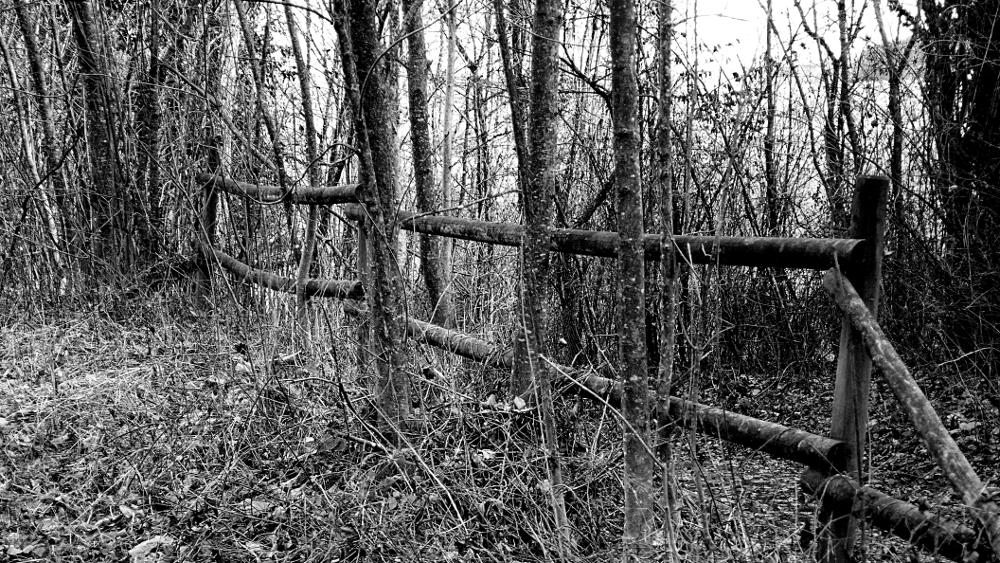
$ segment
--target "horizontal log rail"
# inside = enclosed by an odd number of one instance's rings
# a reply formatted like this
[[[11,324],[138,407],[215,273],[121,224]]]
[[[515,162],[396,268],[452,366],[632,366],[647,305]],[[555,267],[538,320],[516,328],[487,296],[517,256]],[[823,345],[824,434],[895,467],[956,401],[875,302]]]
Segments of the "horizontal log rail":
[[[989,559],[1000,553],[1000,497],[990,494],[937,415],[860,296],[839,268],[862,263],[876,239],[679,236],[673,237],[678,260],[692,263],[827,270],[823,283],[855,330],[861,334],[872,361],[889,383],[933,457],[987,535],[989,546],[977,542],[976,534],[964,526],[925,514],[915,506],[858,484],[844,473],[853,454],[850,443],[671,396],[655,403],[656,418],[809,467],[800,480],[803,489],[850,514],[858,507],[867,521],[916,545],[958,562],[974,557]],[[522,225],[398,211],[398,225],[413,232],[514,247],[521,246],[525,230]],[[210,196],[220,191],[271,203],[283,202],[325,205],[358,203],[359,184],[286,190],[276,186],[248,184],[209,174],[197,174],[196,178]],[[514,355],[476,337],[414,319],[406,320],[406,336],[485,364],[508,369],[513,368]],[[615,232],[552,228],[550,250],[563,253],[612,258],[618,255],[619,237]],[[564,382],[564,390],[618,408],[621,402],[622,385],[589,369],[583,370],[552,364]],[[294,294],[297,280],[252,267],[215,248],[211,242],[197,243],[206,260],[213,260],[243,281]],[[306,295],[364,300],[364,287],[358,281],[307,279],[304,288]],[[643,239],[646,261],[661,260],[661,234],[648,234]],[[364,211],[360,205],[349,205],[344,211],[348,218],[362,220]]]
[[[196,177],[196,182],[206,188],[211,187],[235,195],[251,198],[264,203],[290,202],[296,204],[307,204],[328,205],[350,203],[357,203],[359,184],[349,184],[337,186],[317,187],[310,187],[300,186],[290,190],[285,190],[278,186],[251,184],[232,180],[218,175],[199,173]]]
[[[849,264],[862,253],[865,241],[858,239],[756,237],[723,237],[679,235],[674,237],[678,260],[699,264],[718,264],[764,267],[768,266],[824,270],[835,266]],[[496,223],[463,218],[424,215],[405,210],[398,213],[400,226],[405,230],[465,240],[515,247],[520,246],[525,227],[515,223]],[[551,250],[562,253],[612,258],[617,256],[619,236],[616,232],[573,229],[552,229]],[[650,261],[658,261],[661,257],[660,243],[662,235],[648,234],[644,236],[645,258]],[[360,211],[357,207],[346,209],[347,217],[360,220]]]
[[[695,430],[704,435],[714,437],[769,454],[773,457],[794,461],[809,467],[832,471],[844,470],[849,452],[849,445],[845,442],[822,436],[798,429],[736,413],[716,407],[711,407],[672,396],[657,407],[658,413],[667,410],[666,420],[678,421],[684,426]]]
[[[769,266],[823,270],[850,263],[862,253],[866,241],[858,239],[774,237],[726,237],[678,235],[674,237],[678,260],[699,264],[714,264],[765,267]],[[410,231],[498,245],[518,247],[523,237],[524,226],[514,223],[496,223],[456,217],[425,215],[403,210],[397,215],[402,228]],[[298,187],[289,191],[273,185],[258,185],[235,181],[218,175],[198,173],[195,180],[201,185],[267,203],[288,202],[298,204],[317,204],[324,205],[358,203],[359,184],[327,187]],[[576,229],[553,229],[550,249],[560,253],[615,258],[618,251],[618,233],[610,231],[595,231]],[[661,260],[661,234],[646,234],[644,238],[645,258],[651,261]],[[353,207],[345,210],[348,217],[357,220],[361,218],[361,208]]]
[[[847,511],[854,502],[863,512],[864,519],[881,529],[928,551],[956,562],[993,560],[988,547],[979,542],[975,532],[962,524],[925,513],[917,506],[895,498],[868,486],[860,487],[852,480],[844,475],[827,476],[815,470],[807,470],[801,476],[800,485],[804,491],[811,495],[847,505]]]
[[[830,471],[841,472],[848,457],[848,443],[674,397],[658,405],[658,411],[667,408],[668,419],[701,433],[765,452],[775,457],[798,462],[810,467],[802,476],[801,483],[805,491],[817,496],[821,495],[842,503],[860,499],[865,518],[876,526],[930,552],[955,561],[967,561],[968,555],[980,554],[980,561],[991,561],[987,546],[977,543],[976,533],[963,525],[926,514],[913,505],[869,487],[860,487],[843,475],[828,476]],[[407,327],[408,337],[485,364],[503,368],[513,367],[513,355],[509,352],[503,352],[483,339],[410,318]],[[613,407],[618,407],[621,399],[621,383],[597,375],[592,371],[556,366],[565,379],[574,379],[566,388],[583,397],[604,400]]]
[[[965,526],[927,514],[915,506],[869,487],[860,487],[844,475],[828,476],[820,471],[841,471],[848,452],[846,443],[785,426],[674,397],[657,405],[658,414],[666,408],[667,419],[706,435],[719,438],[815,468],[802,473],[801,485],[808,493],[843,503],[858,501],[866,521],[923,549],[954,561],[966,561],[974,554],[982,561],[990,560],[989,548],[976,542],[976,534]],[[485,364],[508,369],[513,366],[513,356],[479,338],[414,319],[407,319],[407,335],[414,339]],[[584,397],[604,400],[616,408],[621,401],[621,384],[590,372],[558,365],[556,369],[564,378],[574,380],[566,389]],[[294,279],[257,270],[221,251],[201,243],[201,251],[209,253],[226,269],[242,279],[279,291],[294,292]],[[364,299],[363,289],[358,282],[309,279],[306,293],[315,296]]]
[[[673,236],[677,259],[688,263],[827,270],[823,283],[851,325],[861,336],[875,366],[883,374],[932,455],[985,533],[990,545],[979,542],[976,533],[963,525],[928,515],[913,505],[860,484],[844,473],[853,455],[851,443],[672,396],[655,402],[654,414],[659,420],[808,466],[799,481],[803,489],[824,501],[824,506],[844,518],[858,510],[865,520],[926,550],[955,561],[994,560],[1000,552],[1000,496],[989,492],[953,439],[864,302],[840,268],[860,264],[880,249],[878,236],[865,239],[691,236]],[[277,186],[248,184],[212,174],[196,174],[196,180],[205,190],[210,203],[219,191],[270,203],[284,202],[316,205],[357,204],[360,188],[359,184],[287,190]],[[412,232],[514,247],[521,246],[526,228],[517,223],[500,223],[398,211],[398,225]],[[476,337],[410,318],[404,326],[408,337],[485,364],[508,369],[513,368],[514,355]],[[197,243],[206,262],[213,260],[243,281],[293,294],[299,286],[295,279],[252,267],[213,247],[214,215],[206,214],[208,240]],[[618,256],[619,236],[617,232],[574,229],[551,229],[550,251],[571,254],[613,258]],[[622,396],[621,383],[599,375],[592,369],[583,370],[550,364],[562,376],[564,390],[618,409]],[[366,294],[360,281],[311,279],[304,280],[305,295],[363,300]],[[647,234],[643,239],[645,260],[661,260],[663,234]],[[349,205],[344,211],[348,219],[363,220],[364,210],[360,205]]]
[[[199,242],[200,251],[209,259],[217,261],[221,266],[234,275],[243,283],[253,283],[277,291],[292,293],[296,291],[296,282],[294,278],[281,276],[267,271],[254,268],[224,252],[208,245],[203,242]],[[311,278],[306,280],[305,287],[305,294],[310,297],[316,297],[363,299],[365,295],[364,286],[359,281],[344,280],[315,279]]]
[[[837,471],[843,468],[849,452],[847,443],[800,430],[675,397],[671,397],[657,406],[657,412],[662,418],[709,436],[718,438],[814,468]],[[407,334],[415,340],[427,343],[470,359],[509,369],[513,364],[513,354],[500,352],[495,346],[475,337],[411,318],[407,324]],[[566,386],[567,390],[583,397],[606,400],[613,408],[621,404],[621,385],[590,370],[581,370],[557,365],[555,370],[572,383]]]
[[[930,452],[943,472],[972,514],[982,525],[988,536],[994,553],[1000,553],[1000,500],[986,490],[983,483],[954,440],[876,320],[849,280],[837,270],[831,269],[825,275],[823,284],[854,327],[860,332],[874,364],[886,380]]]
[[[513,354],[509,352],[502,352],[492,345],[479,338],[409,317],[406,328],[407,336],[416,341],[426,343],[452,353],[490,366],[502,368],[511,368],[513,364]]]

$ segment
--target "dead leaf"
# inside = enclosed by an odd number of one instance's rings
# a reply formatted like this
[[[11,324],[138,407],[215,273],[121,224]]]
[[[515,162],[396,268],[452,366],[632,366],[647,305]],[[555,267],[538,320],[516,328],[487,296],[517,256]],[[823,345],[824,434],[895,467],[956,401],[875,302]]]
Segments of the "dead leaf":
[[[131,563],[158,563],[162,558],[160,554],[154,552],[160,548],[173,545],[176,540],[170,536],[162,535],[157,535],[138,544],[128,551],[131,558]]]

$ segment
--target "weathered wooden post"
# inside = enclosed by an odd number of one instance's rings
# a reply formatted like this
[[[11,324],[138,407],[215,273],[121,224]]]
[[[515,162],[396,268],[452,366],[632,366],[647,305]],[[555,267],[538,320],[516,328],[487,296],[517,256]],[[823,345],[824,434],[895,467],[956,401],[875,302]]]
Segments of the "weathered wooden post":
[[[348,216],[356,219],[357,235],[357,276],[365,290],[366,300],[362,301],[351,299],[345,299],[343,303],[343,311],[356,323],[356,336],[358,341],[357,360],[357,368],[359,374],[367,373],[370,359],[369,354],[371,343],[371,325],[370,294],[374,291],[371,264],[370,238],[367,214],[361,204],[352,204],[347,208]]]
[[[201,242],[210,247],[214,247],[217,233],[218,191],[213,180],[201,185],[203,197],[203,206],[200,213],[198,229],[198,237]],[[212,275],[212,256],[200,249],[196,254],[196,284],[206,296],[211,291]],[[222,141],[221,136],[217,135],[211,139],[208,151],[208,163],[210,172],[214,175],[221,175],[221,161],[220,148]]]
[[[359,278],[365,288],[366,296],[376,289],[373,284],[373,278],[371,264],[371,255],[369,229],[366,215],[363,211],[362,218],[358,222],[358,260]],[[363,373],[369,362],[369,351],[371,344],[371,311],[369,307],[364,307],[358,325],[359,354],[358,360]],[[370,300],[364,303],[370,306]]]
[[[860,484],[864,481],[863,467],[869,404],[870,380],[872,362],[861,335],[845,316],[843,321],[839,347],[830,437],[851,444],[851,452],[846,466],[848,474]],[[882,262],[886,224],[886,208],[889,185],[889,178],[864,176],[857,179],[852,209],[851,237],[866,240],[862,251],[854,261],[841,267],[872,313],[877,315],[882,269]],[[838,563],[854,561],[854,546],[857,524],[853,503],[826,499],[821,496],[817,549],[820,562]]]

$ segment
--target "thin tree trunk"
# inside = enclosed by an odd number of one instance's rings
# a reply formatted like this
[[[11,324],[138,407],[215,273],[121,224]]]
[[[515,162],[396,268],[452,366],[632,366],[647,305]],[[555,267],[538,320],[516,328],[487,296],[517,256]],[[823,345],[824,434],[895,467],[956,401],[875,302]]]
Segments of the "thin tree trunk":
[[[254,44],[251,23],[246,13],[242,0],[234,0],[234,6],[238,16],[244,43],[252,70],[251,74],[255,84],[255,101],[270,138],[274,160],[277,170],[279,185],[284,189],[289,189],[289,183],[282,153],[280,132],[275,124],[273,113],[264,100],[265,84],[264,64],[262,59],[265,55],[256,53],[256,48]]]
[[[520,65],[520,58],[508,39],[506,19],[502,0],[494,0],[497,33],[511,116],[511,122],[518,168],[519,203],[524,209],[526,195],[530,190],[531,147],[528,136],[527,119],[528,105],[527,84]],[[515,336],[514,350],[516,358],[510,380],[510,393],[514,396],[525,396],[531,387],[531,377],[523,333],[519,331]],[[516,26],[512,26],[513,37],[519,37]],[[517,292],[522,293],[524,288],[519,287]]]
[[[766,0],[766,42],[765,65],[766,129],[764,143],[765,177],[765,215],[766,219],[763,236],[780,236],[784,203],[783,190],[779,189],[777,167],[775,152],[775,136],[776,104],[774,87],[775,77],[775,65],[772,48],[774,32],[773,4],[772,0]],[[786,301],[790,298],[791,286],[787,272],[782,267],[774,272],[774,295],[780,315],[784,317],[783,311]],[[779,356],[784,355],[779,347]]]
[[[88,199],[90,210],[91,262],[91,274],[102,278],[112,271],[112,265],[117,264],[115,239],[117,218],[121,202],[121,190],[117,156],[112,139],[112,130],[117,120],[111,106],[103,54],[102,39],[94,13],[94,8],[89,0],[65,0],[72,20],[72,25],[77,48],[79,73],[82,77],[83,97],[86,113],[88,154],[90,161]]]
[[[502,0],[494,0],[494,7],[496,14],[496,20],[497,34],[511,114],[511,122],[518,165],[518,177],[522,191],[527,182],[527,171],[529,160],[529,148],[527,134],[525,127],[527,101],[525,81],[521,69],[515,66],[507,33],[507,25]]]
[[[548,248],[550,243],[553,214],[553,200],[559,174],[558,130],[559,110],[559,50],[563,21],[562,0],[537,0],[534,13],[532,49],[532,101],[528,132],[531,154],[527,184],[523,199],[526,228],[522,250],[523,272],[521,308],[525,350],[523,372],[531,373],[535,400],[539,410],[543,445],[546,450],[552,504],[563,557],[568,555],[573,539],[566,512],[564,497],[565,493],[555,422],[550,367],[542,358],[547,341],[546,328],[547,298],[551,284]]]
[[[229,0],[221,0],[221,13],[217,17],[215,29],[220,35],[220,44],[217,51],[218,61],[218,74],[213,84],[214,88],[213,94],[216,99],[223,121],[226,125],[218,129],[221,142],[219,149],[222,174],[228,175],[232,173],[234,135],[233,126],[233,107],[235,98],[237,81],[237,62],[241,46],[241,34],[238,27],[239,21],[230,8]]]
[[[268,17],[263,38],[263,47],[258,54],[255,44],[252,21],[248,16],[242,0],[234,0],[233,4],[237,14],[255,88],[254,98],[259,113],[270,138],[278,184],[284,190],[292,190],[286,168],[281,133],[276,125],[273,109],[274,103],[267,104],[264,98],[266,90],[265,60],[268,51],[267,46],[271,19],[268,11]],[[294,248],[296,243],[294,206],[290,201],[286,201],[283,206],[286,226],[290,234],[290,246]],[[249,219],[250,224],[256,226],[260,224],[260,206],[253,205],[248,213],[254,217]],[[252,238],[252,233],[248,233],[248,240]]]
[[[140,149],[138,153],[138,189],[143,201],[145,215],[141,229],[142,238],[140,242],[148,256],[158,256],[163,245],[163,213],[161,205],[160,166],[159,156],[161,141],[162,112],[160,110],[160,88],[164,77],[164,73],[161,62],[160,20],[163,16],[160,9],[160,0],[151,0],[149,8],[149,48],[150,52],[146,79],[139,87],[139,92],[136,117]]]
[[[427,71],[428,65],[421,13],[422,0],[404,0],[403,8],[410,18],[407,23],[408,45],[408,82],[409,116],[417,210],[424,213],[435,213],[440,209],[441,197],[433,185],[432,154],[429,126]],[[440,238],[421,233],[420,240],[421,270],[428,290],[429,304],[434,323],[443,326],[454,326],[454,315],[451,293],[448,289],[448,282],[443,244]],[[449,176],[447,166],[443,171],[443,179]],[[450,153],[446,144],[446,155]]]
[[[451,208],[454,198],[452,191],[452,122],[454,111],[455,63],[456,56],[457,28],[454,11],[455,7],[451,6],[444,15],[447,26],[446,83],[443,112],[441,198],[444,209]],[[451,278],[453,240],[445,238],[441,244],[441,269],[445,283]]]
[[[772,44],[773,32],[771,24],[773,20],[772,0],[767,0],[766,7],[766,13],[767,23],[765,47],[765,85],[766,107],[766,130],[764,142],[765,186],[766,230],[762,235],[769,236],[777,236],[780,210],[780,204],[777,182],[777,175],[774,151],[775,147],[775,123],[776,111],[774,87],[774,62],[772,54]]]
[[[820,79],[825,95],[825,113],[823,127],[823,150],[826,162],[825,174],[819,169],[830,207],[831,230],[834,236],[839,236],[847,231],[849,226],[848,199],[846,176],[846,154],[843,133],[845,122],[845,102],[849,102],[846,91],[847,85],[840,80],[848,75],[840,66],[847,64],[849,53],[842,53],[839,58],[818,31],[816,12],[811,25],[801,5],[801,0],[795,0],[795,6],[800,16],[806,32],[815,42],[819,59]],[[844,2],[838,2],[838,22],[841,33],[846,33],[846,21],[841,25],[840,18]],[[840,37],[841,49],[846,41],[846,37]]]
[[[620,238],[618,257],[620,292],[619,343],[623,388],[623,417],[628,426],[624,432],[625,478],[625,521],[623,535],[626,562],[642,556],[652,520],[652,480],[654,461],[645,450],[650,440],[645,310],[645,281],[643,245],[643,216],[639,166],[638,87],[635,71],[636,29],[635,5],[633,0],[613,0],[610,6],[610,38],[612,73],[612,105],[613,109],[615,176],[617,199],[618,230]]]
[[[207,63],[219,70],[203,77],[205,81],[203,94],[217,111],[216,119],[211,120],[208,138],[206,142],[208,167],[211,173],[226,176],[232,174],[233,160],[233,140],[236,133],[232,110],[236,84],[236,61],[239,51],[238,19],[231,16],[228,0],[222,0],[208,16],[204,40]],[[202,228],[209,244],[213,244],[217,233],[220,201],[219,190],[208,190],[202,211]],[[199,261],[200,283],[205,290],[211,289],[211,258],[202,252]],[[196,89],[196,84],[175,69],[170,69],[180,78]],[[242,136],[245,147],[253,151],[254,147]],[[268,162],[266,156],[256,152],[261,162]]]
[[[286,3],[284,7],[289,32],[289,36],[298,74],[303,115],[308,177],[310,186],[314,188],[320,187],[322,180],[317,143],[317,135],[314,118],[310,72],[299,39],[299,34],[291,6]],[[307,313],[307,304],[306,285],[315,249],[318,214],[318,207],[314,204],[309,206],[306,232],[300,254],[296,278],[296,316],[299,327],[299,337],[308,338],[309,332]]]
[[[890,40],[884,24],[881,4],[881,0],[874,0],[873,8],[886,57],[886,68],[888,72],[889,95],[888,102],[889,115],[892,125],[892,136],[890,150],[890,178],[892,182],[890,201],[895,211],[895,220],[902,220],[901,198],[903,182],[903,146],[904,138],[901,87],[901,77],[909,58],[909,54],[915,42],[916,35],[912,35],[901,53]]]
[[[60,277],[59,292],[63,289],[62,285],[65,281],[65,270],[60,249],[60,237],[57,212],[45,188],[45,181],[39,171],[29,123],[29,115],[26,101],[21,96],[21,86],[5,39],[0,36],[0,49],[11,83],[11,89],[14,99],[14,106],[24,157],[29,173],[29,180],[34,183],[33,189],[37,191],[43,214],[42,219],[45,223],[45,227],[54,246],[50,252],[43,252],[55,266],[55,274]]]
[[[838,26],[841,52],[840,57],[840,94],[839,98],[840,110],[840,118],[846,123],[847,137],[851,147],[852,163],[852,173],[855,175],[859,174],[862,163],[862,150],[857,125],[854,117],[851,99],[850,62],[850,52],[852,44],[846,10],[847,4],[846,0],[841,0],[837,2],[838,16]]]
[[[659,325],[659,344],[660,348],[657,387],[658,402],[668,400],[672,392],[676,338],[676,323],[678,303],[678,273],[676,255],[674,251],[674,215],[673,150],[670,137],[673,101],[673,86],[671,72],[673,33],[672,15],[673,9],[672,0],[665,0],[659,12],[657,67],[660,86],[656,138],[657,186],[660,192],[660,207],[661,225],[664,235],[661,244],[661,281]],[[677,545],[678,513],[676,509],[674,467],[669,426],[667,420],[655,420],[659,433],[659,450],[663,466],[663,477],[662,481],[664,518],[663,530],[670,561],[680,561]]]
[[[42,151],[47,169],[42,178],[51,176],[55,203],[64,225],[69,223],[70,219],[65,216],[67,190],[65,177],[62,167],[60,153],[56,139],[55,122],[49,96],[44,77],[44,69],[37,42],[34,23],[23,0],[16,0],[13,4],[24,40],[25,52],[29,65],[32,88],[38,113],[39,122],[42,132]],[[69,236],[71,229],[63,227],[63,235]]]

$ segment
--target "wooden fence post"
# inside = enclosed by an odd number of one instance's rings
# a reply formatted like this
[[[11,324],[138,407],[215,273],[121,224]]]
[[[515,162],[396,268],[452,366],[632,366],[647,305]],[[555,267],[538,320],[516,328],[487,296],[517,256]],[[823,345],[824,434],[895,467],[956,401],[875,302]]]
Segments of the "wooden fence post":
[[[219,190],[215,186],[215,182],[209,182],[201,185],[203,196],[203,205],[199,218],[198,235],[204,243],[211,247],[215,246],[217,229],[218,197]],[[211,290],[213,257],[199,250],[196,255],[196,284],[206,296]],[[208,163],[210,172],[216,175],[221,173],[221,161],[220,148],[222,140],[220,135],[215,135],[210,141],[208,153]]]
[[[845,316],[843,321],[840,339],[830,437],[852,445],[847,467],[847,473],[860,484],[864,483],[863,467],[869,404],[870,382],[872,362],[861,335]],[[886,207],[889,185],[889,178],[862,176],[856,182],[852,211],[851,238],[866,239],[866,245],[859,259],[848,265],[842,265],[844,272],[873,314],[877,315],[882,269],[882,259],[886,226]],[[821,494],[817,551],[820,562],[838,563],[854,561],[854,544],[858,524],[853,503],[823,498]]]
[[[353,318],[356,324],[356,336],[358,341],[357,360],[357,367],[359,376],[368,371],[370,358],[371,334],[371,292],[376,290],[373,286],[373,277],[371,268],[370,241],[367,212],[361,204],[351,204],[357,212],[357,275],[359,280],[364,288],[366,297],[365,301],[356,301],[352,299],[345,300],[343,304],[344,311],[348,316]]]

